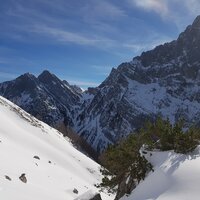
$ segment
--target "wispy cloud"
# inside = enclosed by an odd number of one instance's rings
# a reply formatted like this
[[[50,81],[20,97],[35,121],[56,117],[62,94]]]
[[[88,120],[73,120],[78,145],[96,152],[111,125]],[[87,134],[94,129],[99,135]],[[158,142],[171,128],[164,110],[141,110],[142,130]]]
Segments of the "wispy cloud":
[[[179,0],[181,4],[182,3],[183,3],[188,11],[190,12],[186,14],[189,14],[195,16],[199,15],[200,13],[200,1],[198,0],[189,0],[191,1],[185,0]]]
[[[168,37],[160,37],[155,34],[154,37],[156,38],[149,38],[148,41],[144,42],[139,42],[139,43],[136,41],[130,41],[130,43],[126,43],[122,45],[127,48],[132,49],[133,52],[137,53],[141,53],[143,51],[150,50],[154,48],[159,45],[164,44],[164,43],[172,41],[172,38]]]
[[[56,40],[62,42],[69,42],[74,43],[80,45],[90,45],[94,46],[98,45],[103,42],[109,43],[113,41],[106,38],[96,37],[88,36],[84,36],[83,34],[75,32],[73,32],[59,28],[48,27],[44,25],[39,25],[32,27],[32,28],[31,32],[39,33],[41,34],[45,34],[46,36],[50,36],[54,38]]]
[[[200,1],[198,0],[127,0],[127,2],[133,6],[144,10],[144,11],[157,13],[162,19],[166,21],[170,21],[173,24],[175,24],[179,31],[179,32],[184,30],[182,29],[195,18],[195,16],[199,15],[200,14],[199,9],[200,11]],[[187,13],[187,17],[185,17],[185,13]]]
[[[38,25],[31,27],[27,30],[34,33],[43,35],[46,38],[50,38],[52,43],[53,42],[57,42],[61,44],[72,43],[78,45],[88,46],[92,46],[98,49],[117,55],[123,55],[124,57],[123,51],[131,51],[132,54],[140,53],[143,51],[148,50],[155,47],[155,46],[163,43],[168,42],[173,39],[166,36],[160,36],[158,33],[151,31],[151,33],[146,36],[145,40],[138,40],[132,41],[132,39],[127,39],[123,41],[120,39],[121,40],[115,39],[111,39],[108,37],[103,37],[96,34],[95,36],[89,34],[89,33],[85,34],[80,32],[74,32],[70,31],[60,28],[54,27],[50,27],[43,25]],[[99,73],[104,74],[108,73],[107,70],[111,68],[110,67],[102,66],[98,66],[94,65],[93,68],[97,68],[96,69]]]
[[[82,7],[78,7],[76,11],[68,18],[68,14],[66,13],[71,13],[74,8],[70,8],[69,4],[62,0],[60,0],[58,4],[52,4],[52,2],[44,0],[40,2],[45,5],[49,9],[53,9],[54,5],[54,11],[59,12],[54,15],[56,16],[44,12],[40,9],[35,10],[33,7],[26,4],[21,4],[16,1],[13,7],[16,9],[11,9],[7,11],[7,15],[11,16],[16,18],[23,23],[11,23],[10,26],[15,30],[15,34],[6,35],[13,39],[26,42],[30,43],[32,41],[37,42],[36,38],[45,39],[40,42],[44,42],[50,39],[48,42],[54,43],[59,42],[59,44],[63,44],[72,43],[78,45],[92,46],[106,51],[118,46],[117,41],[106,36],[103,32],[118,32],[110,23],[105,22],[105,20],[115,20],[121,17],[125,16],[125,12],[115,5],[105,0],[100,1],[94,0],[89,0],[85,2]],[[37,0],[36,3],[41,1]]]
[[[129,0],[129,2],[140,8],[144,9],[148,11],[153,11],[161,15],[162,16],[168,15],[169,11],[167,0]]]
[[[96,20],[99,19],[116,20],[118,19],[126,16],[126,12],[121,8],[115,5],[115,4],[105,0],[100,0],[102,1],[96,0],[91,0],[83,7],[82,11],[86,19],[91,19],[91,18]]]
[[[198,0],[167,0],[169,7],[170,8],[167,16],[166,16],[168,20],[169,20],[176,25],[179,31],[179,32],[184,30],[184,28],[192,22],[196,16],[200,14],[200,1]],[[187,16],[186,18],[186,14],[187,12]]]
[[[13,6],[6,13],[11,17],[15,17],[19,23],[10,22],[9,26],[14,27],[12,32],[9,28],[9,33],[16,33],[11,35],[12,39],[29,42],[48,44],[59,44],[66,45],[71,44],[94,47],[113,55],[132,55],[151,48],[158,44],[159,41],[167,41],[171,40],[161,31],[157,29],[156,37],[152,38],[152,32],[154,27],[148,27],[147,22],[137,22],[133,21],[134,15],[130,14],[129,6],[126,5],[128,1],[134,8],[136,7],[148,12],[150,11],[155,12],[161,16],[164,19],[176,24],[181,30],[183,26],[181,23],[182,16],[175,12],[176,8],[172,9],[174,4],[185,6],[189,10],[192,12],[197,13],[200,6],[198,0],[191,0],[191,6],[188,0],[125,0],[123,4],[115,1],[105,0],[97,0],[77,1],[70,0],[67,2],[64,0],[59,0],[56,4],[51,1],[45,0],[36,0],[29,4],[25,0],[14,1]],[[139,36],[141,32],[146,32],[144,40]],[[135,37],[135,41],[131,40]]]
[[[95,7],[96,7],[95,12],[97,11],[99,15],[103,16],[102,15],[102,12],[105,17],[106,17],[110,16],[113,20],[113,17],[115,20],[117,16],[117,18],[124,17],[126,16],[126,12],[119,7],[118,8],[115,4],[109,3],[111,2],[100,0],[102,1],[97,0],[96,3],[97,3]]]

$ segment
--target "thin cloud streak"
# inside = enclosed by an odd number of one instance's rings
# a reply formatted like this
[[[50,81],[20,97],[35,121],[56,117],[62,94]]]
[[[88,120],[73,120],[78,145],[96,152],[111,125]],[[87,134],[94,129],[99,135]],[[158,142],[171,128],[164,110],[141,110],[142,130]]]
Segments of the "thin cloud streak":
[[[98,45],[103,42],[107,42],[108,43],[113,41],[106,38],[95,38],[88,36],[84,36],[80,33],[71,32],[63,29],[48,27],[43,25],[41,26],[37,26],[33,27],[32,32],[44,34],[48,36],[51,36],[58,41],[63,42],[69,42],[74,43],[80,45],[89,45],[94,46]]]
[[[193,0],[187,1],[189,0],[183,0],[183,2],[185,6],[188,10],[189,12],[187,13],[193,15],[191,16],[196,16],[200,14],[200,1],[198,0]]]
[[[82,81],[72,80],[73,83],[89,86],[97,86],[96,80],[100,80],[104,76],[108,75],[112,66],[126,60],[130,60],[144,51],[149,50],[165,42],[169,42],[177,36],[178,32],[183,31],[186,25],[190,24],[196,15],[199,14],[200,6],[199,0],[127,0],[123,1],[107,0],[86,0],[84,1],[64,0],[51,1],[47,0],[38,0],[30,1],[22,0],[18,1],[8,0],[1,5],[0,23],[3,31],[0,32],[0,37],[8,49],[0,49],[0,71],[10,71],[6,69],[14,69],[20,73],[25,71],[36,72],[44,65],[51,65],[47,67],[53,70],[53,65],[59,65],[60,69],[65,68],[64,72],[68,74],[68,68],[71,73],[77,73],[77,69],[84,73],[85,79]],[[86,80],[94,80],[92,82]]]
[[[39,8],[37,11],[25,4],[15,3],[16,9],[9,10],[9,14],[18,18],[24,20],[25,24],[13,24],[14,29],[16,30],[15,37],[18,35],[19,38],[12,38],[20,41],[24,38],[25,42],[33,41],[37,43],[37,38],[42,38],[44,38],[44,42],[53,43],[57,43],[63,45],[70,43],[78,45],[94,47],[98,49],[114,55],[125,55],[127,51],[133,51],[128,53],[134,54],[150,48],[153,45],[138,45],[142,41],[130,42],[130,38],[126,37],[129,33],[124,32],[113,24],[111,20],[115,20],[127,17],[126,12],[121,8],[105,0],[100,1],[92,0],[88,0],[83,8],[79,9],[80,13],[75,12],[79,18],[78,22],[73,19],[67,18],[66,22],[56,14],[56,19],[48,13],[43,13]],[[159,10],[158,8],[166,9],[166,5],[158,2],[163,2],[163,0],[128,0],[137,3],[138,6],[148,9]],[[62,8],[70,9],[66,2],[61,0],[59,5],[55,5],[55,9],[65,15],[67,15]],[[87,28],[77,30],[72,28],[70,24],[82,22],[82,18]],[[46,6],[52,8],[52,3],[45,0],[40,2]],[[37,4],[41,0],[36,0]],[[145,43],[149,44],[150,40]],[[115,38],[111,36],[115,34]]]
[[[117,40],[113,40],[109,38],[104,38],[100,36],[93,37],[88,35],[87,36],[80,33],[72,32],[58,28],[46,27],[48,26],[42,25],[38,25],[28,29],[30,30],[28,31],[34,32],[32,33],[42,34],[46,37],[54,38],[53,42],[58,42],[62,44],[71,43],[78,45],[92,46],[101,50],[109,52],[109,53],[120,54],[121,50],[130,50],[134,53],[139,53],[142,51],[148,50],[155,47],[155,46],[169,41],[173,39],[172,38],[166,37],[161,38],[157,33],[151,32],[151,34],[149,37],[145,38],[146,40],[145,44],[139,41],[126,41],[122,42]],[[112,52],[113,48],[116,51]]]
[[[67,79],[68,82],[73,85],[78,85],[78,86],[86,88],[87,87],[95,87],[99,85],[99,83],[95,82],[85,81],[75,80],[71,80]]]
[[[168,7],[167,0],[129,0],[129,2],[138,7],[148,11],[153,11],[164,17],[165,16],[169,13],[169,9]]]
[[[125,47],[131,49],[135,52],[138,53],[142,53],[140,52],[150,50],[152,49],[159,45],[161,45],[165,43],[173,41],[172,40],[172,38],[166,37],[161,38],[157,37],[155,38],[157,39],[151,39],[147,42],[143,43],[132,42],[125,44],[122,45]]]
[[[104,0],[98,1],[100,0],[91,0],[83,7],[82,11],[84,18],[87,19],[87,20],[93,18],[91,19],[99,20],[103,19],[110,20],[116,20],[123,17],[127,16],[125,11],[118,7],[114,4]]]
[[[169,21],[174,24],[175,24],[179,32],[183,31],[185,27],[185,25],[190,23],[196,16],[200,14],[200,1],[198,0],[128,0],[126,1],[134,7],[136,7],[142,9],[147,12],[154,12],[158,14],[165,21]],[[187,13],[188,18],[185,18],[185,13]],[[186,23],[185,19],[186,20],[188,21]]]

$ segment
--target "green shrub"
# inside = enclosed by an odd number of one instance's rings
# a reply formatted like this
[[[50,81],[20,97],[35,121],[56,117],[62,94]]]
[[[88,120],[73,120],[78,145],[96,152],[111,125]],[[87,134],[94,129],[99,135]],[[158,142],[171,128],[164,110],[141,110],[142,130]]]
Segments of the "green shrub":
[[[104,177],[100,186],[109,188],[110,191],[113,191],[115,187],[121,183],[124,179],[126,177],[130,176],[133,180],[137,180],[137,182],[145,178],[147,172],[148,172],[152,169],[152,165],[142,156],[141,155],[139,151],[141,147],[141,145],[138,139],[138,136],[134,134],[135,135],[131,135],[125,140],[118,145],[116,146],[109,146],[107,150],[105,151],[101,157],[101,162],[104,167],[100,170],[104,176]]]
[[[145,144],[148,148],[148,150],[157,149],[161,150],[162,151],[173,150],[178,153],[182,153],[185,154],[194,150],[199,143],[200,136],[199,132],[200,133],[199,129],[191,128],[184,132],[183,130],[184,128],[184,124],[183,120],[178,121],[178,122],[173,125],[170,123],[169,119],[165,120],[159,117],[154,123],[148,122],[139,132],[140,137],[143,144]]]
[[[110,191],[115,191],[116,187],[120,185],[128,176],[133,181],[133,185],[138,183],[145,178],[146,174],[152,169],[152,165],[140,154],[140,150],[143,145],[145,146],[146,150],[151,150],[158,149],[162,151],[170,150],[174,150],[175,152],[185,154],[192,151],[196,148],[199,143],[200,139],[200,133],[199,129],[194,128],[190,128],[184,132],[183,129],[184,125],[183,120],[181,120],[173,125],[170,123],[169,119],[164,120],[159,116],[155,122],[147,122],[143,128],[136,133],[130,135],[123,141],[121,141],[118,145],[110,146],[107,149],[102,155],[100,159],[103,166],[101,172],[104,176],[100,185],[100,187],[106,187]],[[134,188],[130,187],[124,192],[129,192]]]
[[[190,129],[184,133],[182,132],[177,132],[175,137],[174,150],[175,152],[179,153],[186,154],[193,151],[197,146],[199,143],[199,142],[195,137],[194,131],[191,129]]]

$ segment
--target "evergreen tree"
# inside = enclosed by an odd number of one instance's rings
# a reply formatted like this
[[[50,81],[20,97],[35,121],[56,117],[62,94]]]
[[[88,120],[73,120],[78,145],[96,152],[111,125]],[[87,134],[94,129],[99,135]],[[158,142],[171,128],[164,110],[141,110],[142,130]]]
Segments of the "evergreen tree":
[[[176,135],[175,143],[174,148],[174,150],[175,152],[185,154],[193,151],[199,143],[199,141],[195,139],[195,135],[193,130],[191,129],[190,129],[184,133],[182,132],[178,132]]]
[[[147,151],[149,150],[159,149],[162,151],[170,150],[174,150],[175,152],[185,154],[194,150],[199,143],[200,139],[200,130],[196,128],[190,128],[184,132],[183,130],[184,124],[182,119],[173,125],[170,123],[169,119],[164,120],[160,117],[158,117],[155,122],[146,122],[144,127],[142,128],[136,133],[130,135],[123,141],[121,141],[118,145],[110,146],[108,148],[103,154],[100,159],[103,166],[105,166],[100,170],[104,176],[102,180],[101,187],[105,187],[112,191],[116,189],[116,186],[119,186],[117,192],[117,198],[119,198],[126,193],[130,193],[134,186],[138,183],[145,178],[146,174],[152,169],[152,165],[141,155],[140,150],[143,145]],[[126,185],[126,189],[121,189],[126,183],[126,179],[130,178],[128,182],[132,184]]]
[[[137,180],[137,182],[141,182],[139,181],[143,179],[148,171],[152,169],[152,167],[150,163],[142,156],[141,156],[139,151],[141,147],[140,141],[138,139],[137,134],[135,135],[130,135],[126,140],[122,142],[117,146],[110,146],[104,153],[101,157],[101,161],[104,167],[101,171],[104,176],[104,177],[100,186],[109,188],[111,191],[125,179],[123,178],[130,176],[132,180]]]

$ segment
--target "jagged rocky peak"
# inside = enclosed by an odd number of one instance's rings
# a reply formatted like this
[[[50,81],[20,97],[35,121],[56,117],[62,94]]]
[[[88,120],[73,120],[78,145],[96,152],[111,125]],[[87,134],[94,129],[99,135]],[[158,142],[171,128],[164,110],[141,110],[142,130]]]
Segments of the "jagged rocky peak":
[[[178,39],[178,44],[180,45],[182,42],[182,46],[185,47],[189,47],[191,49],[192,47],[192,49],[196,48],[196,44],[198,46],[200,46],[200,42],[199,44],[200,38],[200,16],[198,16],[194,21],[192,25],[189,25],[183,33],[181,33]]]
[[[56,92],[52,92],[58,94],[60,91],[61,95],[64,91],[68,93],[73,97],[71,98],[77,98],[73,96],[80,96],[82,92],[81,88],[75,85],[71,85],[65,80],[60,80],[56,75],[52,73],[47,70],[45,70],[38,76],[38,80],[44,84],[51,90],[56,89]]]
[[[59,80],[55,75],[51,73],[47,70],[44,70],[38,77],[38,78],[41,82],[48,83],[50,81],[58,81]]]
[[[34,75],[29,73],[26,73],[16,78],[13,83],[14,84],[13,86],[13,90],[15,90],[15,92],[29,91],[33,91],[37,86],[39,84],[37,79]]]
[[[63,83],[69,87],[71,85],[65,80],[63,80]]]
[[[122,85],[120,86],[126,87],[127,85],[127,80],[124,75],[124,74],[128,74],[128,73],[130,69],[129,66],[130,68],[130,63],[121,63],[123,64],[119,65],[117,69],[116,68],[112,68],[112,69],[109,75],[99,86],[99,88],[103,88],[107,86]]]
[[[29,73],[26,73],[16,78],[16,81],[30,81],[28,82],[32,81],[36,81],[37,79],[33,74]]]
[[[71,89],[71,90],[77,94],[82,94],[83,92],[83,90],[77,85],[73,85],[69,84],[66,80],[61,81],[66,85],[64,86],[66,86]]]
[[[42,76],[40,77],[45,76],[51,76],[49,77],[56,76],[50,72],[51,71],[45,70],[38,76]]]
[[[74,92],[79,93],[77,94],[82,94],[83,93],[83,89],[76,85],[70,85],[70,86]]]
[[[199,16],[194,20],[193,24],[188,26],[185,31],[180,34],[177,40],[175,40],[171,42],[160,45],[156,47],[152,50],[145,52],[144,52],[139,56],[137,57],[141,62],[144,67],[148,67],[157,64],[163,64],[170,61],[180,59],[185,63],[187,58],[187,62],[192,63],[193,63],[199,60],[200,52],[200,16]]]
[[[192,25],[193,28],[200,28],[200,15],[198,15],[194,21]]]
[[[18,77],[17,76],[17,80],[36,80],[36,78],[33,74],[29,73],[26,73],[22,75]]]
[[[2,95],[15,103],[31,114],[49,124],[49,125],[56,126],[63,123],[67,126],[68,124],[72,124],[72,119],[73,119],[71,110],[72,110],[74,105],[76,105],[80,98],[78,94],[72,91],[72,89],[65,86],[63,82],[53,74],[46,70],[37,77],[29,73],[24,74],[12,81],[10,81],[0,84],[0,95]]]
[[[91,95],[96,95],[98,91],[98,88],[92,87],[90,87],[84,92],[87,93]]]

